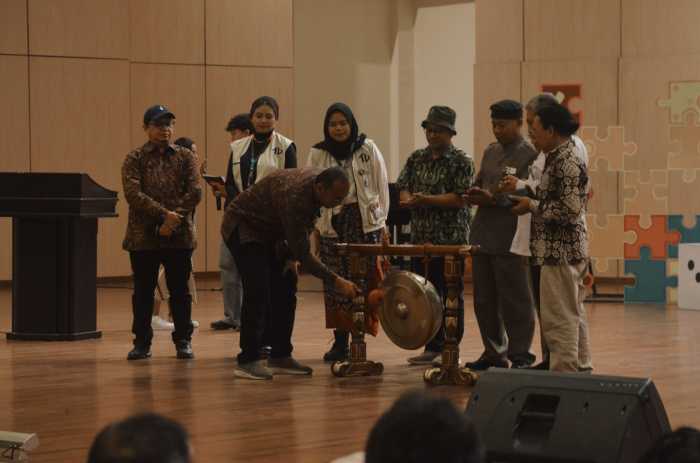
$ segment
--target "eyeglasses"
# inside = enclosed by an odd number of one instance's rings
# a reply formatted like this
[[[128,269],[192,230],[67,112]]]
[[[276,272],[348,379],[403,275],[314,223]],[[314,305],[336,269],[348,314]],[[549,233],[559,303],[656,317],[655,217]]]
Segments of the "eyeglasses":
[[[175,121],[173,120],[166,120],[162,121],[153,121],[149,123],[149,126],[156,128],[161,129],[173,128],[175,125]]]
[[[424,128],[424,130],[426,134],[431,133],[441,135],[439,134],[444,134],[450,132],[446,129],[441,127],[433,127],[429,126]]]

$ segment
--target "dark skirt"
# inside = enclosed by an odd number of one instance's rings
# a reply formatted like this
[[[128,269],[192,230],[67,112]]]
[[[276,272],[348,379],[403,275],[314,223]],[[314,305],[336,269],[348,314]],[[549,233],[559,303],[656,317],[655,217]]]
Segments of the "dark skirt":
[[[381,229],[370,233],[364,233],[362,227],[362,219],[358,205],[354,203],[343,207],[339,214],[333,216],[332,225],[338,236],[337,238],[321,237],[320,242],[320,253],[322,262],[333,271],[342,277],[350,280],[349,258],[338,255],[333,245],[339,242],[359,244],[372,244],[379,243],[381,239]],[[333,288],[324,283],[324,296],[326,319],[326,327],[349,331],[352,325],[352,300],[336,293]],[[368,275],[361,281],[353,281],[361,288],[365,295],[377,282],[377,258],[368,256]],[[376,328],[367,326],[367,331],[376,335]],[[370,317],[366,317],[366,321],[370,322]]]

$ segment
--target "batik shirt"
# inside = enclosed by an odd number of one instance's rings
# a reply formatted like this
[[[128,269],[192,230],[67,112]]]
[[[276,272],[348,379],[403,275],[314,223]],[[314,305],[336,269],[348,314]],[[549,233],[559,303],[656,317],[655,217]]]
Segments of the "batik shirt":
[[[196,155],[188,149],[175,145],[169,145],[161,152],[154,143],[149,142],[127,155],[122,167],[122,179],[125,198],[129,206],[128,225],[122,248],[129,251],[154,250],[163,248],[194,249],[196,245],[194,218],[195,207],[200,202],[202,195]],[[170,237],[158,236],[158,227],[163,223],[168,210],[182,215],[182,221]]]
[[[429,195],[439,195],[451,193],[462,195],[471,187],[475,170],[473,158],[460,150],[452,146],[437,159],[433,159],[430,149],[426,148],[415,151],[408,159],[397,181],[398,187],[404,191]],[[411,210],[411,241],[415,244],[429,243],[441,245],[467,244],[471,217],[468,207],[446,209],[435,207],[419,207]]]
[[[322,169],[308,168],[306,169],[282,169],[274,171],[237,196],[226,209],[222,225],[222,237],[228,241],[232,233],[237,229],[241,243],[256,242],[276,248],[283,244],[288,253],[287,258],[301,262],[302,266],[306,271],[330,284],[338,277],[311,254],[309,237],[320,214],[321,205],[314,195],[314,184]]]
[[[585,163],[575,152],[574,142],[569,140],[552,151],[546,154],[545,165],[541,180],[536,191],[537,200],[532,202],[532,227],[531,250],[534,265],[558,265],[575,264],[587,259],[587,240],[585,222],[585,210],[589,180]]]

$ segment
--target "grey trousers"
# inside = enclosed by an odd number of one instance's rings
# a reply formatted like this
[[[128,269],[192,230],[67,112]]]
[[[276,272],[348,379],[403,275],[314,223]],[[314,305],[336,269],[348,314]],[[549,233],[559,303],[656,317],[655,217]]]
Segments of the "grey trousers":
[[[512,255],[495,255],[481,254],[473,256],[473,284],[474,308],[484,348],[483,358],[490,361],[503,361],[507,358],[513,361],[532,363],[535,357],[530,351],[535,329],[535,314],[530,277],[530,267],[527,257]]]
[[[230,251],[222,239],[220,248],[219,263],[223,296],[224,310],[224,315],[226,319],[240,326],[241,322],[241,318],[242,298],[243,294],[241,278],[233,257]]]
[[[550,370],[572,372],[592,370],[587,318],[583,301],[586,295],[586,288],[582,283],[587,271],[587,262],[584,261],[574,265],[543,265],[541,269],[540,290],[540,321],[546,344],[549,350],[550,362]]]

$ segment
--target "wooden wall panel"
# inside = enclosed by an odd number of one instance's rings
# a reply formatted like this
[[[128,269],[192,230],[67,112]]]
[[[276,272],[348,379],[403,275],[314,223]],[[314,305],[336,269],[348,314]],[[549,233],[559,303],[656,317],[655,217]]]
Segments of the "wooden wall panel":
[[[626,137],[638,145],[637,155],[625,160],[625,170],[642,170],[645,178],[649,169],[668,169],[668,153],[676,148],[670,142],[670,113],[668,108],[659,107],[659,100],[669,99],[670,93],[670,83],[680,81],[700,81],[700,55],[689,55],[680,57],[664,57],[644,59],[622,59],[620,65],[620,122],[626,129]]]
[[[29,49],[31,54],[38,55],[108,58],[127,58],[129,49],[129,25],[128,4],[122,0],[28,0],[29,30]]]
[[[521,100],[521,63],[496,64],[478,63],[474,67],[475,90],[474,95],[474,157],[478,166],[483,155],[483,151],[491,142],[495,141],[492,131],[489,107],[496,101],[507,98],[517,100]]]
[[[155,104],[164,104],[176,115],[175,138],[185,136],[193,139],[197,145],[200,162],[204,160],[206,153],[205,126],[205,76],[204,65],[131,64],[131,147],[138,147],[147,141],[142,127],[143,115],[145,109]],[[198,248],[194,254],[194,267],[196,271],[203,271],[206,266],[205,262],[206,212],[205,198],[198,209],[196,220],[198,235]]]
[[[294,138],[293,113],[293,70],[274,68],[236,68],[207,66],[206,75],[207,97],[207,164],[209,173],[213,175],[225,175],[228,156],[229,135],[225,131],[226,122],[234,115],[249,110],[251,102],[258,96],[269,95],[277,99],[280,106],[280,119],[278,123],[278,130],[287,137]],[[208,200],[207,205],[207,271],[218,271],[218,258],[220,238],[221,211],[216,211],[214,200]],[[211,190],[207,187],[206,195],[211,199]]]
[[[697,22],[700,17],[700,3],[696,0],[622,0],[622,57],[660,57],[666,55],[675,55],[700,53],[700,29]]]
[[[618,58],[620,51],[620,0],[525,0],[524,13],[525,61],[554,60],[576,60],[590,58]]]
[[[578,107],[582,112],[582,119],[583,125],[604,127],[617,124],[618,116],[618,64],[617,59],[598,60],[542,62],[523,62],[522,94],[525,101],[541,92],[541,85],[546,83],[553,84],[580,84],[582,97]]]
[[[28,171],[30,166],[29,161],[29,110],[28,87],[28,58],[19,56],[0,56],[0,78],[3,82],[0,86],[0,99],[3,103],[0,107],[0,154],[0,171]],[[0,280],[11,280],[12,244],[12,219],[3,217],[0,221]]]
[[[98,240],[98,276],[130,275],[130,270],[127,253],[120,248],[126,227],[127,209],[121,189],[121,165],[129,149],[129,63],[120,61],[31,57],[30,62],[31,122],[31,154],[32,172],[86,172],[100,185],[120,192],[117,210],[120,218],[100,220]]]
[[[292,0],[206,0],[206,54],[207,64],[232,65],[281,66],[292,67],[294,60],[293,51]]]
[[[17,54],[27,54],[27,0],[0,0],[0,32],[0,53]]]
[[[132,61],[155,63],[195,64],[204,64],[204,0],[130,0],[131,51],[130,56]],[[226,47],[233,46],[227,42]]]
[[[476,63],[484,63],[519,62],[523,60],[523,0],[475,0],[476,18],[475,24],[476,44]]]

